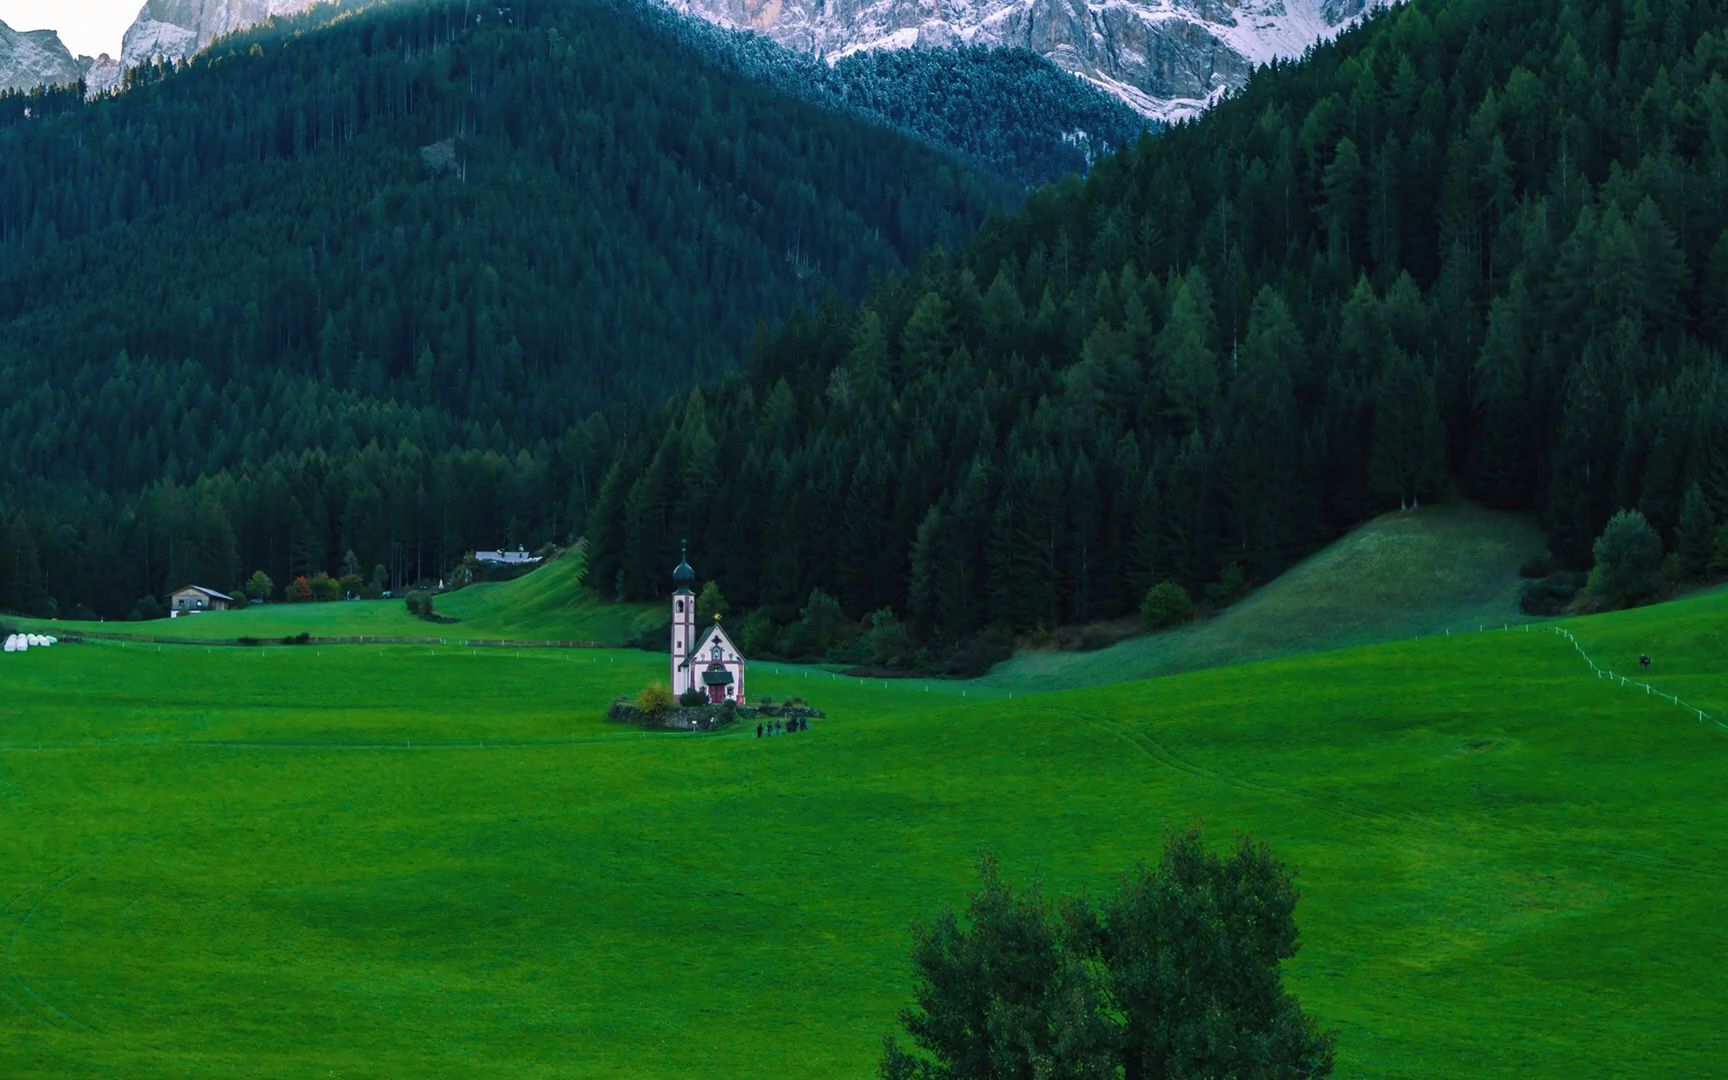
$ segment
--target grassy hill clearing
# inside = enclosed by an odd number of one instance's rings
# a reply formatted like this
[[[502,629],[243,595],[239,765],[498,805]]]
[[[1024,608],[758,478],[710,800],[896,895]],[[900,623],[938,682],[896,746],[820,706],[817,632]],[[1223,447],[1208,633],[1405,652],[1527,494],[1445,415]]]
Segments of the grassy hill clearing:
[[[1142,636],[1090,653],[1027,651],[993,669],[987,682],[1028,691],[1102,685],[1227,665],[1502,624],[1528,621],[1519,608],[1520,564],[1545,550],[1541,534],[1525,516],[1493,512],[1468,503],[1384,515],[1317,553],[1235,605],[1204,621],[1163,633]]]

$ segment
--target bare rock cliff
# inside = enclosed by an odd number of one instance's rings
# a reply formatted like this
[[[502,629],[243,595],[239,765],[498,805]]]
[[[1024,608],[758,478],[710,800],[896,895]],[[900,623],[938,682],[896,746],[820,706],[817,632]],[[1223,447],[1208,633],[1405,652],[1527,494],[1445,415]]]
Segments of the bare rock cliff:
[[[120,60],[121,69],[126,69],[161,60],[173,61],[188,58],[221,36],[254,26],[274,16],[297,14],[311,8],[316,0],[149,0],[124,36]]]
[[[52,30],[16,31],[0,21],[0,90],[26,90],[43,85],[63,85],[75,83],[83,76],[83,68]]]
[[[787,46],[831,59],[866,50],[973,44],[1025,47],[1115,94],[1142,113],[1160,120],[1180,120],[1202,111],[1227,90],[1243,86],[1254,67],[1280,57],[1298,56],[1317,41],[1335,36],[1371,9],[1397,0],[667,0],[675,8],[728,27],[758,31]]]

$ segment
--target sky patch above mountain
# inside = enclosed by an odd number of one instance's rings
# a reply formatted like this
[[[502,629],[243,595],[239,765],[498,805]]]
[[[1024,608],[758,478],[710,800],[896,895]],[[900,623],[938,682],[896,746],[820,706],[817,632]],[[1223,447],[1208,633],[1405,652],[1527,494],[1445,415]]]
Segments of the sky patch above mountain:
[[[0,0],[0,20],[18,30],[53,29],[73,55],[97,56],[103,53],[118,55],[124,33],[138,15],[140,8],[140,0]]]

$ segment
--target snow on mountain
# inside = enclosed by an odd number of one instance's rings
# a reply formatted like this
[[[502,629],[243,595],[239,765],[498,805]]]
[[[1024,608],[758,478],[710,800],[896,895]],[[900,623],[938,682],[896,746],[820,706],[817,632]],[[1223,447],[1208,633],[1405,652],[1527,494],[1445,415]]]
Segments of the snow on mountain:
[[[42,85],[63,85],[77,82],[83,73],[82,67],[52,30],[19,32],[0,22],[0,90],[26,90]]]
[[[1367,11],[1399,0],[665,0],[672,8],[726,27],[758,31],[783,45],[831,60],[862,51],[970,44],[1025,47],[1121,99],[1146,116],[1167,122],[1192,117],[1246,81],[1254,68],[1276,58],[1291,57],[1350,26]],[[70,82],[84,76],[95,94],[116,87],[124,70],[155,61],[186,59],[221,36],[257,25],[272,17],[303,13],[319,0],[148,0],[125,35],[120,58],[74,59],[50,30],[19,34],[0,25],[0,88]]]
[[[53,31],[14,32],[0,22],[0,89],[26,89],[40,85],[62,85],[84,79],[92,96],[117,89],[126,70],[162,59],[171,62],[188,58],[221,36],[254,27],[272,17],[302,13],[321,0],[147,0],[133,24],[125,32],[120,57],[74,58]]]
[[[114,91],[119,87],[124,73],[119,61],[113,58],[106,52],[95,58],[80,57],[88,94],[93,96]]]
[[[1204,110],[1228,90],[1243,86],[1253,69],[1276,58],[1298,56],[1315,42],[1334,36],[1373,9],[1398,0],[667,0],[674,8],[724,26],[761,32],[784,45],[833,60],[860,51],[969,44],[1025,47],[1114,94],[1145,115],[1164,121],[1182,120]]]
[[[173,61],[188,58],[221,36],[249,28],[275,16],[298,14],[310,8],[318,0],[149,0],[124,36],[120,60],[122,70],[161,60]]]

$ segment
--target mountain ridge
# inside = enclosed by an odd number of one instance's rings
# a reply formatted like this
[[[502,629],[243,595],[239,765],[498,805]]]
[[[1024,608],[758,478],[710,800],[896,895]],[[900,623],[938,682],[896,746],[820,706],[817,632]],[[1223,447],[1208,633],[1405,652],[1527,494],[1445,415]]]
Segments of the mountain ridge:
[[[665,0],[671,7],[721,25],[762,33],[791,48],[835,61],[861,52],[969,44],[1027,48],[1118,97],[1149,118],[1169,122],[1191,119],[1229,92],[1243,87],[1255,68],[1277,59],[1299,56],[1309,47],[1347,29],[1368,13],[1398,0],[954,0],[940,4],[933,17],[927,4],[909,0]]]
[[[84,74],[84,67],[71,53],[53,30],[19,31],[0,21],[0,91],[26,91],[39,86],[64,85],[77,82]]]
[[[189,58],[222,36],[252,28],[271,18],[304,13],[323,0],[192,0],[148,0],[124,35],[119,64],[124,70],[159,61],[172,62]]]
[[[1347,30],[1368,13],[1401,0],[946,0],[934,10],[916,0],[661,0],[666,8],[726,28],[758,33],[786,47],[833,62],[863,54],[923,47],[985,46],[1026,49],[1122,101],[1150,120],[1169,123],[1192,118],[1247,82],[1255,68],[1276,60],[1300,56],[1307,48]],[[14,59],[8,80],[7,41],[0,36],[0,90],[87,80],[92,95],[118,88],[126,71],[148,64],[186,60],[225,35],[252,28],[272,18],[305,13],[325,0],[147,0],[126,32],[118,58],[75,59],[53,38],[60,54],[51,61]],[[26,46],[14,45],[10,51],[22,55]]]
[[[171,64],[188,59],[221,37],[253,28],[273,18],[302,14],[326,0],[147,0],[125,33],[118,55],[74,56],[54,30],[16,31],[0,21],[0,92],[71,85],[83,80],[91,97],[119,89],[128,70],[159,62]]]

